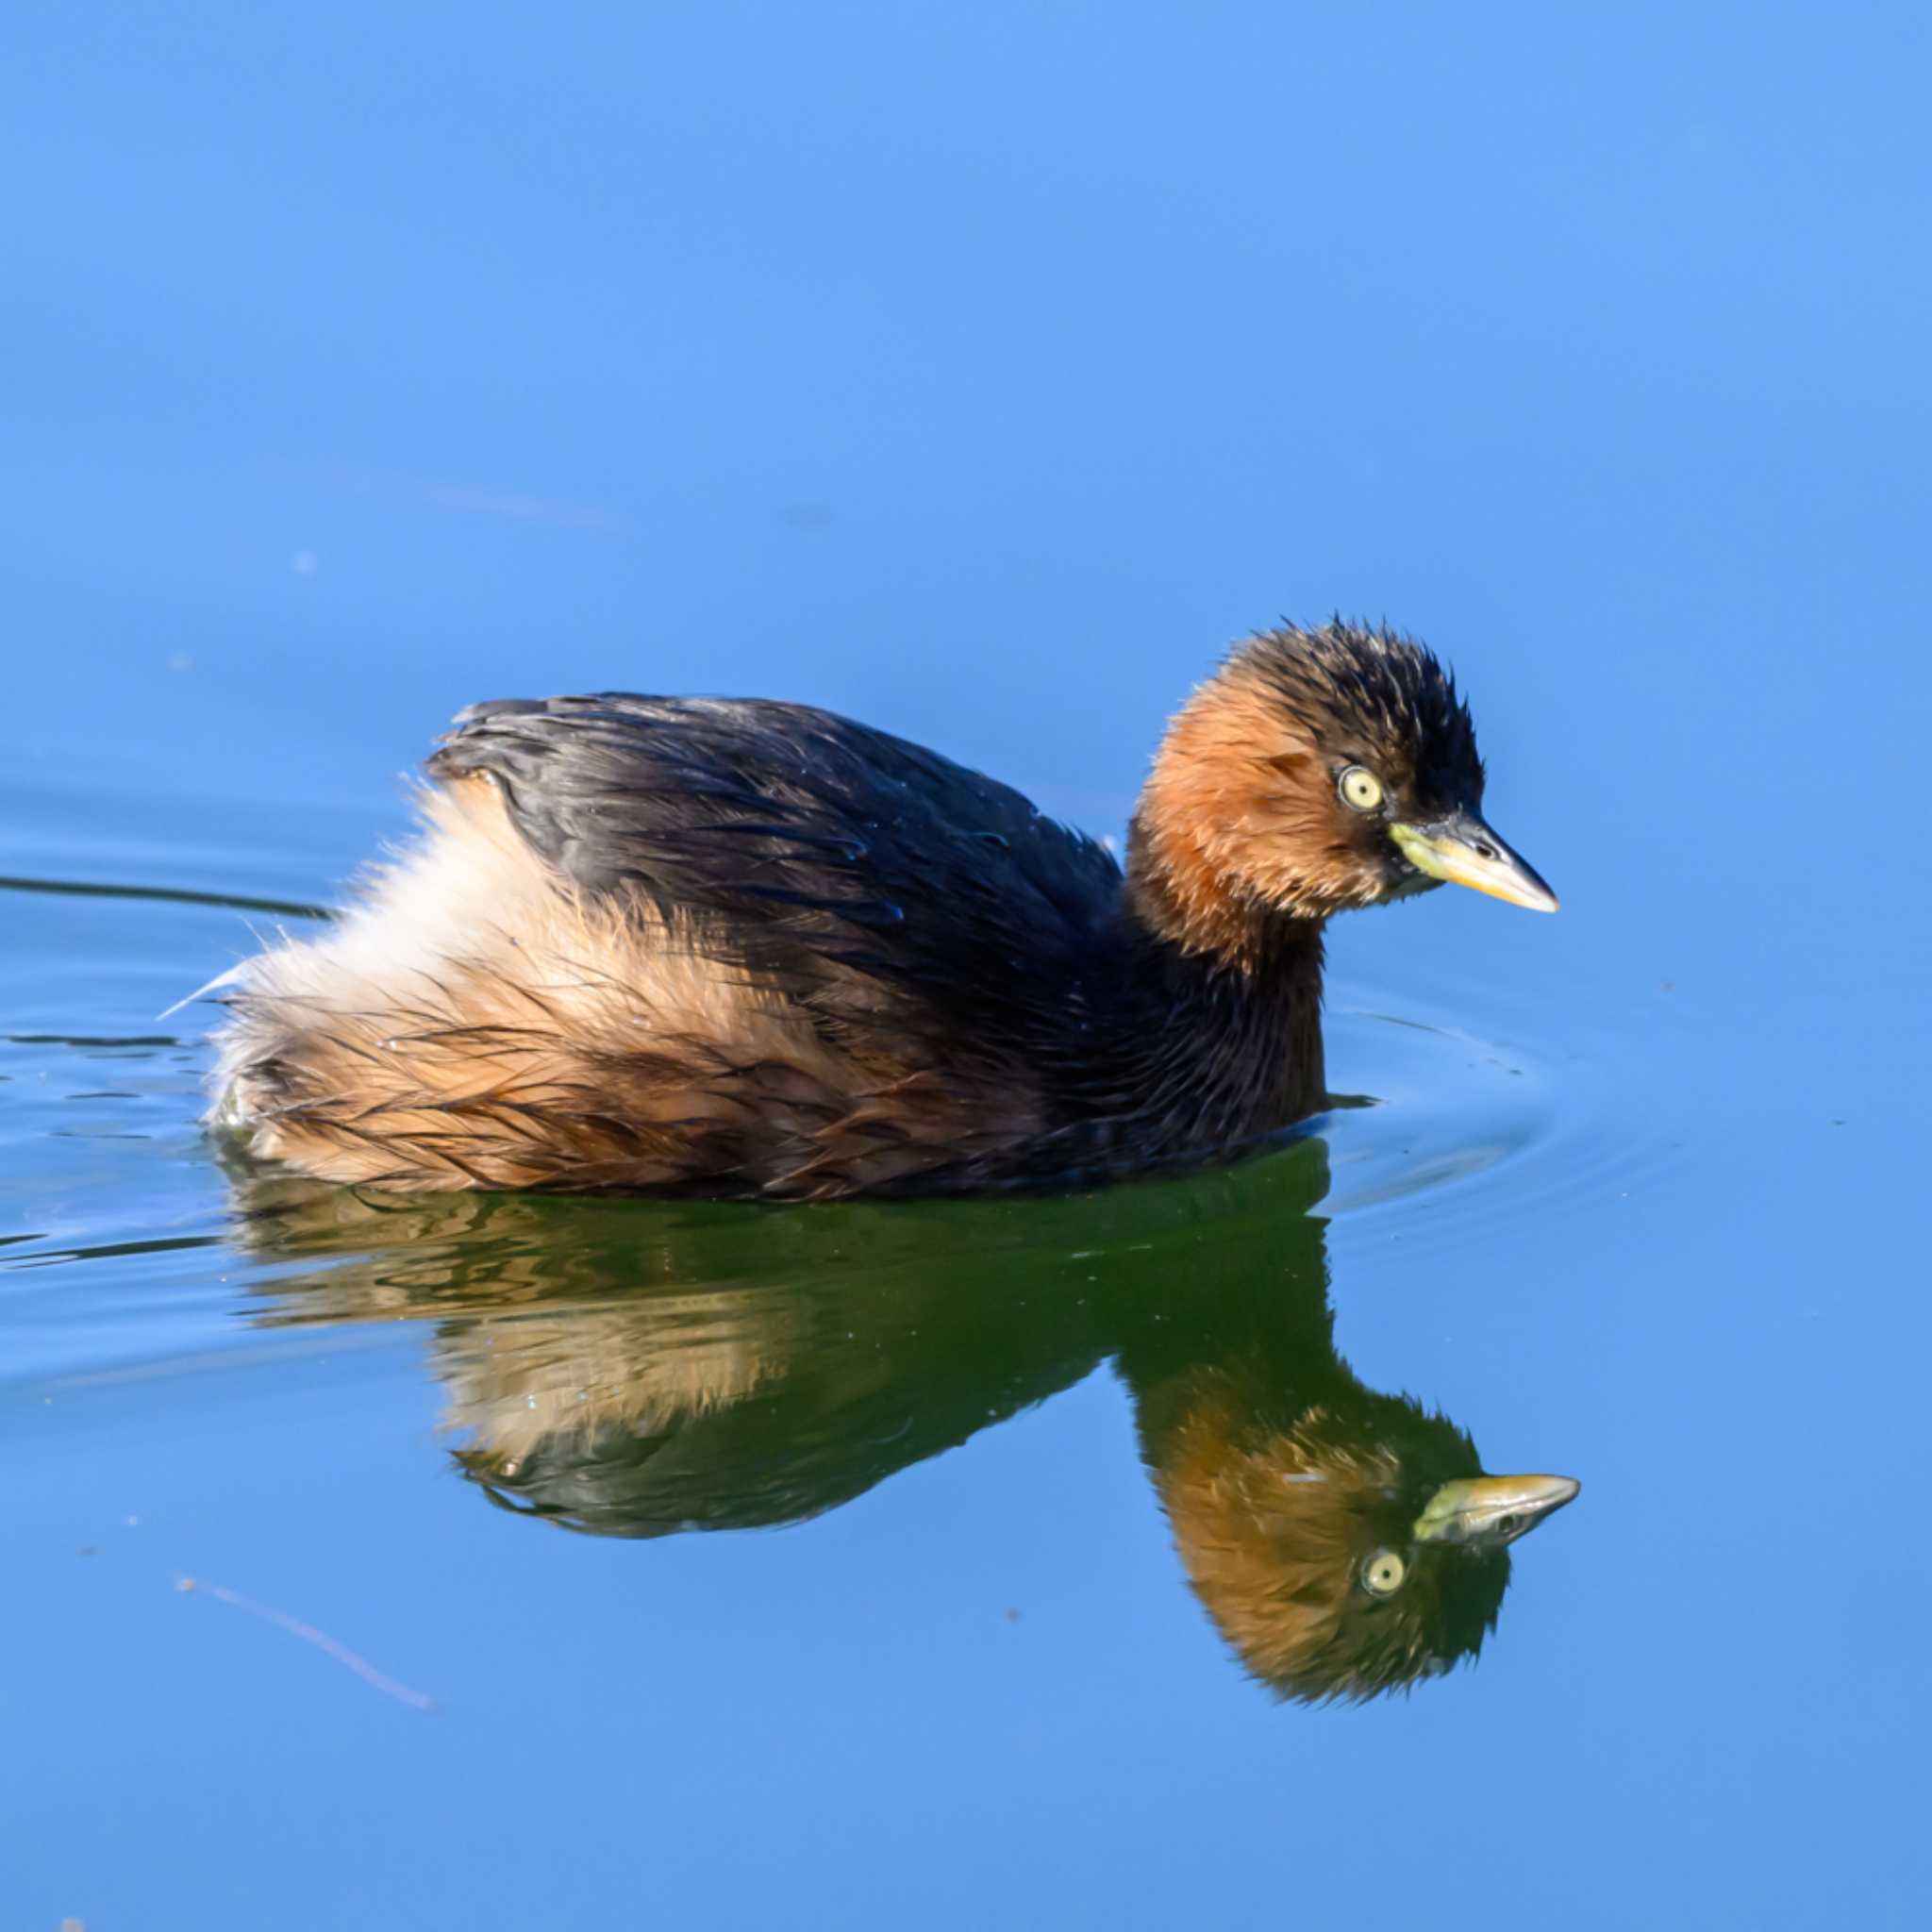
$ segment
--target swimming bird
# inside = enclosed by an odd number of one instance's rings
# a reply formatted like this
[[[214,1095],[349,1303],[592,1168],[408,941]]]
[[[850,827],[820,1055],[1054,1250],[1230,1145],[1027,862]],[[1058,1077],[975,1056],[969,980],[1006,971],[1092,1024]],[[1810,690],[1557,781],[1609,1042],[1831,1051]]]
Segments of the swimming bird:
[[[1555,910],[1555,895],[1481,817],[1484,774],[1468,708],[1437,657],[1411,639],[1341,622],[1258,633],[1237,646],[1171,722],[1132,819],[1124,869],[1101,844],[1050,820],[1015,791],[909,742],[798,704],[610,693],[484,703],[464,711],[429,761],[424,832],[322,937],[281,943],[225,975],[214,1116],[256,1153],[325,1179],[424,1190],[498,1189],[798,1198],[1079,1184],[1232,1156],[1322,1108],[1325,1096],[1320,1015],[1324,927],[1330,916],[1455,882],[1527,908]]]

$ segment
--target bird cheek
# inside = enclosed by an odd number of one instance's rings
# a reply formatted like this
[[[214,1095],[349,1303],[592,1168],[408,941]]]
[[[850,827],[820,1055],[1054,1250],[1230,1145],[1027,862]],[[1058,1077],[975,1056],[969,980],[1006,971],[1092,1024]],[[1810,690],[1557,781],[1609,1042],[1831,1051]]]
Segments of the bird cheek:
[[[1339,908],[1358,908],[1374,905],[1388,895],[1388,879],[1379,855],[1352,841],[1336,850],[1323,884]]]

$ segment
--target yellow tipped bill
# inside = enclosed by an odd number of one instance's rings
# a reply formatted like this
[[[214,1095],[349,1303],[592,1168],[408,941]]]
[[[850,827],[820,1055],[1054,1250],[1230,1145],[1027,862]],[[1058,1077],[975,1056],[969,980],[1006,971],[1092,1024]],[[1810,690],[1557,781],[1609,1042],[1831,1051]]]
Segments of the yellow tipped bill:
[[[1391,823],[1389,832],[1401,852],[1417,870],[1432,878],[1464,887],[1541,913],[1557,911],[1560,902],[1536,871],[1474,813],[1457,811],[1427,824]]]

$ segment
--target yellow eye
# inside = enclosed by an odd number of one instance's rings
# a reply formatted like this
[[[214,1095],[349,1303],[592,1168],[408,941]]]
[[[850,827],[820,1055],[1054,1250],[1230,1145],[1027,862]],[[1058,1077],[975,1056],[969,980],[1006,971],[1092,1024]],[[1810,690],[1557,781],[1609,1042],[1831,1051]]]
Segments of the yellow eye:
[[[1383,786],[1377,777],[1364,767],[1355,765],[1345,769],[1340,776],[1339,787],[1341,797],[1352,808],[1365,812],[1374,810],[1381,805],[1384,795]]]
[[[1401,1588],[1406,1576],[1406,1564],[1402,1557],[1393,1550],[1384,1549],[1376,1552],[1366,1560],[1361,1573],[1363,1584],[1372,1594],[1385,1597],[1392,1594]]]

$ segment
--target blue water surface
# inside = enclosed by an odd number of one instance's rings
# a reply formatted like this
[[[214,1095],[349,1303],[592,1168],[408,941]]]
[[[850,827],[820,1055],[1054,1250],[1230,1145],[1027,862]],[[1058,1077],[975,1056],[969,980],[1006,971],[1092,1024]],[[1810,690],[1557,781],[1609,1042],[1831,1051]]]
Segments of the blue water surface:
[[[1925,907],[1916,791],[1927,737],[1927,22],[1916,9],[893,6],[369,7],[43,10],[12,23],[0,93],[10,206],[0,505],[9,592],[0,836],[0,1428],[8,1460],[0,1921],[28,1929],[710,1925],[1892,1925],[1924,1914],[1926,1546]],[[1565,897],[1550,921],[1452,892],[1334,929],[1329,1075],[1350,1096],[1300,1143],[1232,1172],[1061,1201],[789,1210],[471,1201],[409,1211],[226,1169],[197,1124],[208,1008],[162,1009],[318,902],[408,823],[404,776],[463,702],[608,686],[808,699],[929,743],[1117,838],[1164,717],[1233,637],[1340,608],[1412,628],[1454,659],[1475,708],[1495,820]],[[1176,1362],[1220,1362],[1257,1323],[1324,1330],[1324,1373],[1443,1411],[1498,1469],[1571,1473],[1582,1498],[1526,1542],[1480,1661],[1368,1703],[1283,1701],[1247,1667],[1175,1549],[1147,1420]]]

